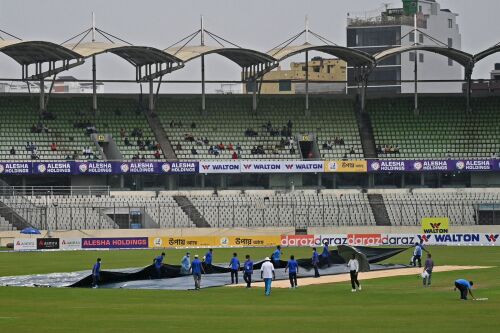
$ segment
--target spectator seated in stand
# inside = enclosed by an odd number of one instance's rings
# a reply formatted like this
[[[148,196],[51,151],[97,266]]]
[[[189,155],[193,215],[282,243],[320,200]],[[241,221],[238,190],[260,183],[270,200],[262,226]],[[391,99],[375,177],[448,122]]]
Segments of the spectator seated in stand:
[[[137,153],[132,156],[132,161],[136,161],[139,160],[139,154]]]
[[[202,138],[198,138],[197,140],[196,138],[196,145],[201,146],[205,145],[204,144],[203,140]]]
[[[153,154],[155,159],[160,159],[161,155],[162,154],[158,151],[160,150],[156,150],[154,154]]]
[[[31,158],[32,160],[36,160],[39,159],[39,155],[37,149],[34,149],[31,154]]]
[[[219,150],[225,150],[225,147],[223,143],[221,141],[217,147]]]
[[[145,155],[141,155],[140,161],[143,162],[147,161],[146,160]]]
[[[55,142],[52,142],[52,144],[50,146],[51,151],[57,151],[57,146]]]
[[[236,150],[239,152],[242,150],[241,145],[238,143],[237,142]]]
[[[184,133],[184,140],[190,142],[194,142],[195,140],[194,135],[190,133],[186,133],[185,135]]]
[[[232,155],[232,159],[235,160],[237,160],[239,157],[237,152],[235,151],[233,151]]]
[[[120,137],[123,138],[127,136],[127,134],[124,128],[121,128],[120,131]]]
[[[125,137],[124,142],[125,145],[127,146],[131,146],[131,145],[130,141],[128,137]]]
[[[190,127],[192,128],[190,129],[195,129],[196,127],[196,123],[194,122],[192,122]]]
[[[178,141],[175,147],[176,152],[177,151],[181,151],[182,149],[182,147],[180,143]]]
[[[294,146],[291,146],[290,150],[289,151],[291,155],[295,155],[295,151],[296,153]]]
[[[10,151],[10,155],[16,155],[16,151],[14,147],[11,147]]]
[[[234,149],[234,147],[232,143],[229,143],[228,147],[227,148],[228,151],[233,151]]]
[[[196,149],[193,147],[191,149],[191,154],[193,155],[197,155],[198,154]]]
[[[250,128],[248,128],[244,133],[245,136],[248,137],[254,137],[258,136],[258,133],[252,129]]]
[[[66,155],[65,160],[69,161],[70,159],[71,161],[71,156],[70,155]]]
[[[332,142],[329,140],[330,141],[325,141],[327,142],[323,143],[322,148],[328,150],[332,150],[333,148]]]
[[[89,123],[86,127],[86,134],[89,135],[96,133],[97,133],[97,130],[95,126],[90,124]]]
[[[206,136],[203,140],[203,143],[206,145],[210,144],[209,143],[209,141],[207,137]]]

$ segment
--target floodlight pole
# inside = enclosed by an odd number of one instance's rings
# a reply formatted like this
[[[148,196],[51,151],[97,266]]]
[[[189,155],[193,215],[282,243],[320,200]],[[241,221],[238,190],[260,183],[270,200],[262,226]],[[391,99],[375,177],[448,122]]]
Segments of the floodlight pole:
[[[419,51],[415,50],[415,57],[414,62],[415,60],[414,69],[414,76],[415,74],[414,81],[414,111],[415,115],[419,115],[418,104],[418,52]],[[416,47],[417,43],[417,13],[415,10],[414,19],[414,44]]]
[[[205,91],[205,63],[204,54],[202,54],[201,59],[201,70],[202,90],[202,111],[204,114],[206,110]],[[205,33],[204,24],[204,19],[202,14],[201,19],[201,27],[200,34],[201,42],[201,46],[205,46],[204,39],[204,31]]]
[[[309,59],[309,55],[307,50],[305,53],[305,68],[306,66],[305,75],[305,79],[306,77],[305,84],[306,97],[305,102],[305,115],[308,116],[309,116],[310,112],[309,107],[309,63],[308,65]]]
[[[96,71],[96,58],[94,54],[92,57],[92,81],[93,97],[93,101],[92,108],[94,112],[97,112],[97,92]],[[93,11],[92,13],[92,41],[94,44],[95,40],[95,15]]]
[[[305,103],[305,115],[308,116],[310,115],[309,106],[309,55],[307,50],[305,53],[305,66],[306,70],[305,77],[305,90],[306,94]],[[305,21],[305,43],[307,44],[309,41],[309,22],[308,17],[306,14]]]

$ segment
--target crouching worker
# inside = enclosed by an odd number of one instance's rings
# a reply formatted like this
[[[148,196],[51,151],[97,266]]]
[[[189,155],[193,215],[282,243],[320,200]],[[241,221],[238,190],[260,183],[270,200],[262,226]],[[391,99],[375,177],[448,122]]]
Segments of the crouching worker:
[[[463,279],[459,279],[455,281],[455,286],[454,291],[459,290],[460,292],[460,299],[463,300],[467,300],[467,295],[470,294],[470,295],[474,300],[475,298],[473,295],[471,290],[474,282]]]

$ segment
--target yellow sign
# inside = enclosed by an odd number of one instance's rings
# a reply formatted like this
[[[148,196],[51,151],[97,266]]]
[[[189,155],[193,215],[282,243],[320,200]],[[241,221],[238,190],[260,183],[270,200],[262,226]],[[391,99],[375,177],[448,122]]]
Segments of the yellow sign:
[[[421,222],[422,226],[422,230],[424,234],[437,234],[448,233],[449,231],[449,218],[447,217],[424,217],[426,218],[422,218]]]
[[[197,237],[149,237],[149,248],[183,248],[206,247],[267,247],[279,245],[281,244],[281,236],[228,236],[224,237],[210,236],[201,236]]]
[[[215,237],[149,237],[149,248],[171,248],[194,247],[211,247],[215,245]]]
[[[354,172],[362,173],[367,172],[367,162],[364,160],[337,160],[335,161],[325,161],[324,168],[325,172],[349,172],[356,173]]]
[[[226,237],[219,237],[218,239],[219,241],[217,246],[239,247],[243,247],[247,246],[252,247],[259,247],[276,246],[281,244],[281,236],[228,236]]]

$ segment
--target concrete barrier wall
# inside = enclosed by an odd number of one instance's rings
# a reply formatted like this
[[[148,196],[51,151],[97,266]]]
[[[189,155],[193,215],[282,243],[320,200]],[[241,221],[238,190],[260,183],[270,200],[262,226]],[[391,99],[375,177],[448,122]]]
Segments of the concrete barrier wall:
[[[277,235],[295,235],[295,228],[177,228],[173,229],[114,229],[92,230],[51,231],[50,236],[58,238],[89,238],[122,237],[178,237],[201,236],[254,236]],[[374,227],[352,227],[317,227],[308,229],[308,234],[344,234],[355,233],[362,234],[377,233],[400,234],[421,234],[421,227],[386,226]],[[450,226],[450,232],[455,233],[500,233],[500,226]],[[13,242],[14,238],[28,238],[31,236],[19,234],[19,231],[6,231],[0,233],[0,246],[5,246],[9,243]],[[32,238],[48,237],[47,231],[41,231],[41,235],[33,235]]]

